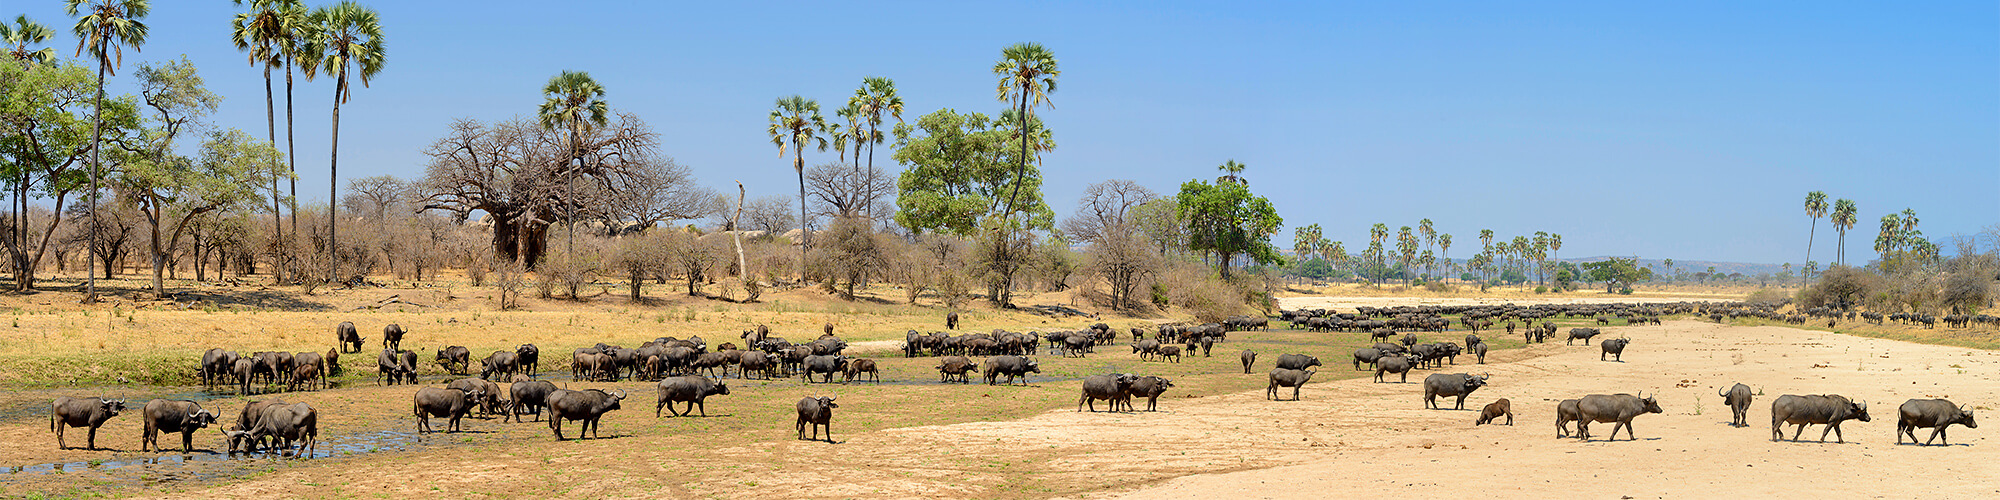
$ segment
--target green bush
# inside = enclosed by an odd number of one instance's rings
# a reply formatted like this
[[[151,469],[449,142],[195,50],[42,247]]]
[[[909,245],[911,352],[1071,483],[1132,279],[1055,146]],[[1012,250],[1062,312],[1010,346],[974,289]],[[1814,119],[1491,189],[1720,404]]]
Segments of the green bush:
[[[1617,293],[1624,295],[1630,295],[1635,291],[1631,287],[1627,286],[1628,287],[1621,288]]]
[[[1534,293],[1540,294],[1547,293],[1549,289],[1545,286],[1538,286],[1534,289]]]

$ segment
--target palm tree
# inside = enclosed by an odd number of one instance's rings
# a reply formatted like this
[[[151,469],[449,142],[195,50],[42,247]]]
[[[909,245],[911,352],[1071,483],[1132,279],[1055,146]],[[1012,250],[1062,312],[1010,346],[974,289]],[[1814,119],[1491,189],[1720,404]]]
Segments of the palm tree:
[[[1562,246],[1562,236],[1559,234],[1555,234],[1551,233],[1549,241],[1549,249],[1553,252],[1555,261],[1557,261],[1557,265],[1561,265],[1559,254],[1559,252]]]
[[[1890,213],[1880,219],[1878,236],[1873,247],[1885,264],[1890,261],[1890,257],[1900,247],[1901,241],[1903,222],[1897,213]]]
[[[1223,182],[1246,183],[1240,175],[1248,166],[1229,158],[1225,163],[1217,167],[1219,171],[1225,172],[1224,176],[1217,178],[1218,182]]]
[[[1330,244],[1330,249],[1326,251],[1327,257],[1336,267],[1336,269],[1343,269],[1346,267],[1345,263],[1349,257],[1344,246],[1344,242],[1335,241]]]
[[[872,162],[876,146],[885,141],[886,136],[880,129],[884,122],[883,117],[885,113],[899,123],[903,122],[901,115],[905,104],[896,90],[893,80],[885,77],[865,77],[862,87],[857,89],[855,99],[857,99],[868,130],[861,138],[868,146],[868,179],[865,185],[873,187],[874,183]],[[870,192],[868,196],[872,200],[877,193]],[[872,205],[869,209],[872,218]]]
[[[1385,274],[1381,272],[1385,266],[1383,245],[1389,234],[1386,224],[1376,223],[1370,229],[1371,243],[1367,251],[1372,259],[1373,269],[1370,269],[1371,275],[1371,280],[1379,284],[1380,278]]]
[[[1447,269],[1445,274],[1446,282],[1450,283],[1450,270],[1452,263],[1449,257],[1449,250],[1452,245],[1452,235],[1448,234],[1440,234],[1438,237],[1438,243],[1442,259],[1446,265]]]
[[[338,145],[340,105],[352,96],[348,84],[351,68],[358,69],[362,86],[366,87],[384,63],[385,47],[378,14],[373,10],[349,0],[313,11],[310,18],[317,31],[309,50],[319,62],[320,70],[336,80],[332,118],[332,140],[330,148],[329,222],[327,247],[329,279],[338,279],[337,235]]]
[[[1396,254],[1398,262],[1403,268],[1403,277],[1407,286],[1410,282],[1411,266],[1417,252],[1417,241],[1410,226],[1401,226],[1396,237],[1397,250]]]
[[[7,46],[6,50],[15,59],[28,64],[47,64],[54,61],[55,53],[53,48],[46,47],[35,50],[29,50],[30,45],[43,43],[53,35],[52,29],[31,20],[25,15],[19,15],[11,25],[0,23],[0,38]]]
[[[816,101],[796,95],[777,99],[774,109],[769,116],[770,124],[768,129],[772,142],[778,146],[781,160],[785,157],[788,145],[792,150],[794,168],[799,180],[800,220],[801,241],[800,280],[804,280],[806,275],[805,254],[807,228],[806,224],[805,189],[803,174],[803,152],[808,145],[816,143],[817,151],[824,151],[829,147],[826,138],[816,133],[829,127],[820,113],[820,106]]]
[[[97,210],[101,164],[102,122],[101,113],[104,96],[104,81],[107,73],[115,75],[115,66],[122,66],[122,48],[129,45],[138,53],[147,35],[147,26],[140,20],[150,12],[148,0],[98,0],[97,4],[86,0],[66,0],[65,9],[67,15],[80,16],[72,31],[80,39],[76,54],[80,56],[87,50],[98,63],[97,91],[93,108],[93,140],[90,179],[90,210],[94,227],[97,223]],[[95,302],[97,295],[95,291],[95,267],[93,259],[88,269],[85,302]]]
[[[1853,201],[1846,199],[1839,199],[1834,203],[1833,212],[1830,220],[1835,226],[1839,235],[1839,246],[1837,250],[1837,262],[1845,266],[1844,251],[1845,233],[1857,223],[1856,212],[1856,206]]]
[[[563,71],[549,80],[544,89],[545,102],[538,109],[539,124],[545,130],[567,129],[570,140],[569,157],[564,164],[574,159],[576,166],[563,176],[569,195],[567,200],[568,240],[566,252],[573,254],[576,203],[574,199],[574,181],[581,171],[586,168],[581,150],[581,136],[587,129],[608,124],[608,103],[603,100],[606,90],[586,72]]]
[[[1911,208],[1907,208],[1901,212],[1902,229],[1902,236],[1905,240],[1918,238],[1922,235],[1918,230],[1919,221],[1916,212]]]
[[[1809,243],[1805,261],[1811,261],[1810,256],[1813,240],[1816,234],[1816,225],[1818,219],[1825,216],[1828,208],[1825,193],[1821,191],[1813,191],[1808,193],[1805,203],[1805,210],[1812,222],[1809,232]]]
[[[286,66],[287,57],[296,41],[293,33],[303,21],[304,6],[300,0],[249,0],[253,12],[237,13],[232,22],[232,41],[238,50],[247,52],[250,65],[262,68],[266,88],[268,137],[275,145],[275,107],[271,74],[272,69]],[[270,188],[273,212],[273,241],[285,241],[281,219],[283,212],[277,176],[272,176]],[[275,265],[273,269],[273,278],[281,284],[284,280],[284,265]],[[285,245],[279,244],[276,248],[282,262]],[[246,0],[235,0],[239,6]]]
[[[1029,151],[1031,140],[1029,124],[1034,108],[1043,104],[1053,105],[1046,95],[1055,91],[1060,70],[1053,54],[1039,43],[1027,42],[1003,48],[1003,58],[994,65],[993,72],[999,79],[995,95],[999,101],[1013,101],[1019,125],[1016,131],[1021,137],[1021,151],[1014,184],[1003,217],[1010,217],[1016,208],[1019,190],[1025,179],[1025,168],[1030,156]]]

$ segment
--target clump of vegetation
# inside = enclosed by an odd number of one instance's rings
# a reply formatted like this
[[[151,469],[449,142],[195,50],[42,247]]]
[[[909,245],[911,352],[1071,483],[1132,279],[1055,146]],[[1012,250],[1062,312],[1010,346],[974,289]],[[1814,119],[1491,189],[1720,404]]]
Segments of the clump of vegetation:
[[[1782,305],[1792,300],[1785,291],[1767,288],[1762,288],[1746,296],[1744,302],[1755,305],[1776,306]]]

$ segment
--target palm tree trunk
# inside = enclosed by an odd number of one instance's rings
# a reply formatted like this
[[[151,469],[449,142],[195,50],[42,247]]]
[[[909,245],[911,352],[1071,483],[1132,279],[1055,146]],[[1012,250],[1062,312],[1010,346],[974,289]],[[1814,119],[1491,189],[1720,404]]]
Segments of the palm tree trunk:
[[[327,247],[328,251],[328,276],[331,281],[340,281],[338,268],[337,225],[337,190],[338,176],[337,171],[338,137],[341,98],[345,90],[346,80],[343,67],[342,73],[337,80],[332,116],[332,131],[330,159],[329,196],[328,218],[329,222]]]
[[[297,207],[295,137],[293,97],[293,80],[291,68],[292,61],[289,55],[286,60],[287,116],[287,150],[286,155],[290,197],[288,209],[290,226],[293,239],[297,239],[298,234]],[[282,249],[280,255],[284,262],[280,262],[274,269],[289,268],[293,259],[291,253],[291,242],[280,240],[279,244]]]
[[[801,284],[805,281],[807,272],[806,249],[808,238],[806,203],[805,201],[806,191],[803,181],[803,160],[802,156],[803,142],[796,142],[795,147],[795,170],[799,180],[800,238],[799,242],[801,254],[799,265]]]
[[[100,63],[98,73],[96,102],[93,108],[93,140],[90,179],[90,207],[93,229],[98,226],[98,204],[99,178],[101,167],[101,113],[104,96],[104,82],[108,64],[105,54],[104,42],[101,38],[97,52]],[[82,302],[93,303],[97,296],[95,287],[94,268],[94,260],[87,274],[86,294]],[[91,238],[93,250],[97,243],[96,238]]]
[[[278,178],[274,175],[271,179],[271,194],[273,205],[273,241],[281,244],[274,246],[278,255],[282,256],[283,250],[282,202],[278,182]],[[275,105],[271,75],[271,65],[265,64],[263,69],[266,86],[267,102],[267,123],[269,137],[275,148]],[[281,266],[273,266],[273,280],[281,284],[284,278]]]
[[[1816,234],[1816,228],[1817,218],[1815,217],[1809,231],[1809,241],[1808,250],[1806,256],[1806,262],[1811,262],[1810,255],[1812,248],[1814,238]]]

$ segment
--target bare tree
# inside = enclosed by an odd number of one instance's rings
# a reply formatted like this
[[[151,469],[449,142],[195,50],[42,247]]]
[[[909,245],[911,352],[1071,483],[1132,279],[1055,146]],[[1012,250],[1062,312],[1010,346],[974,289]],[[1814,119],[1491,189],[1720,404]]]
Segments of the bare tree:
[[[351,180],[347,190],[347,195],[343,200],[344,207],[350,211],[362,214],[375,220],[386,220],[391,216],[390,212],[406,212],[405,206],[411,199],[410,184],[389,174]]]
[[[772,195],[750,200],[744,204],[744,219],[741,226],[744,230],[762,231],[771,236],[776,236],[795,228],[795,220],[789,215],[792,211],[791,200],[783,196]]]
[[[895,186],[890,176],[881,173],[879,168],[871,166],[859,167],[838,163],[822,163],[811,168],[805,174],[806,187],[811,210],[815,217],[862,217],[887,193],[894,192]]]
[[[1091,243],[1102,237],[1108,229],[1127,226],[1132,223],[1132,212],[1139,207],[1159,198],[1154,192],[1132,181],[1113,179],[1088,186],[1080,201],[1076,214],[1061,224],[1065,235],[1081,243]]]
[[[431,159],[419,188],[423,194],[420,209],[449,211],[462,220],[475,211],[490,213],[493,223],[492,244],[498,254],[531,267],[544,252],[548,227],[564,214],[575,213],[578,218],[616,227],[641,226],[672,219],[701,217],[710,195],[695,186],[689,171],[658,151],[658,135],[636,115],[622,112],[612,124],[587,130],[576,142],[582,162],[568,162],[569,131],[547,131],[530,120],[514,119],[489,125],[469,119],[455,122],[448,133],[424,151]],[[574,181],[576,190],[566,189]]]

